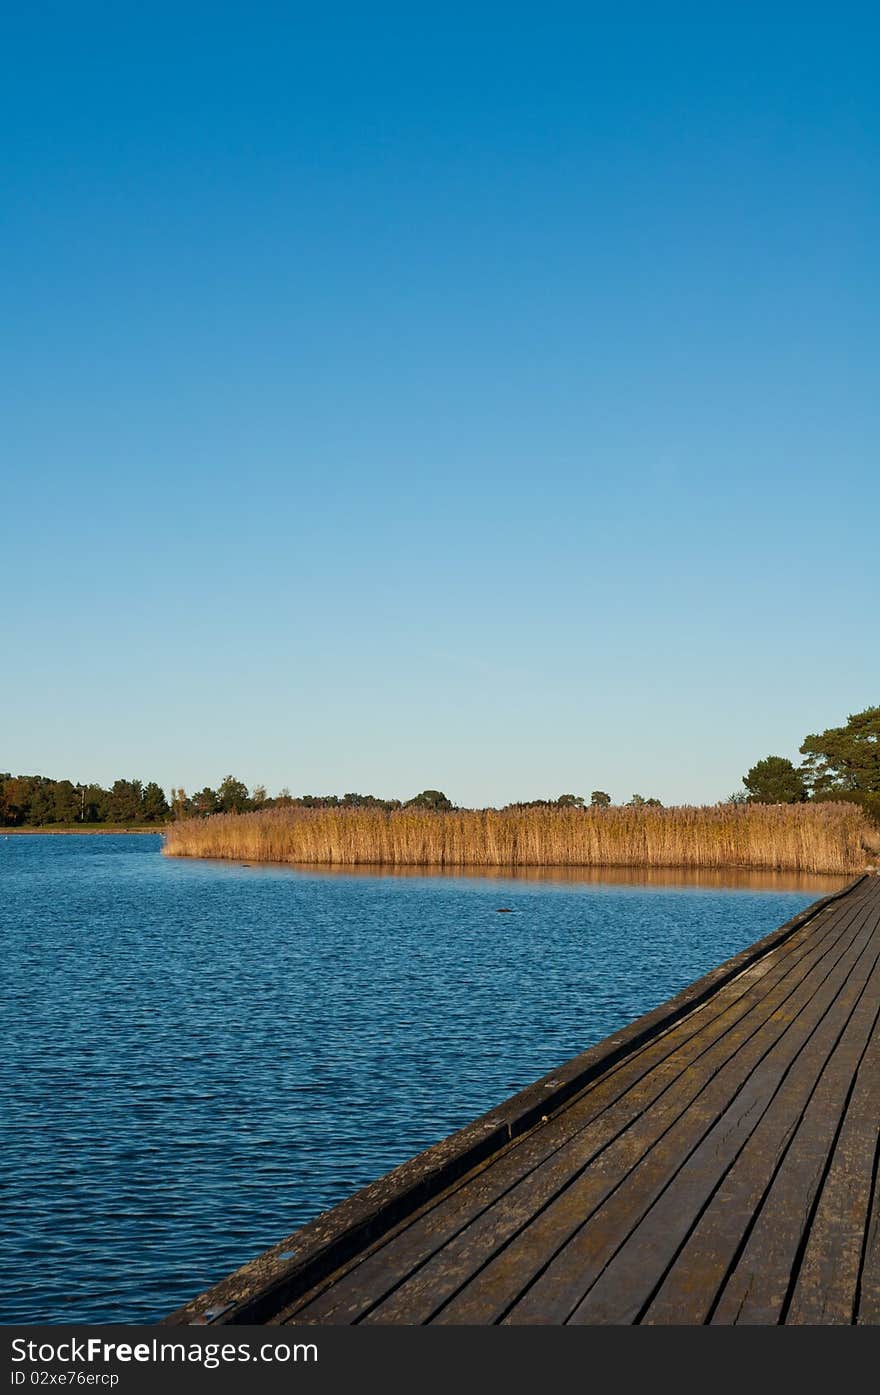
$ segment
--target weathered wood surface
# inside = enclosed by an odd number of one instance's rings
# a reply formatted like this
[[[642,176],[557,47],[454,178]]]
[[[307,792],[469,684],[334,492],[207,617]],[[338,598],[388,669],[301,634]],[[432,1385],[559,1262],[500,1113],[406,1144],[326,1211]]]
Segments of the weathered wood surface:
[[[876,1323],[880,1320],[880,1199],[877,1174],[880,1115],[880,879],[875,875],[821,901],[666,1003],[287,1238],[167,1319],[169,1323],[413,1324]]]

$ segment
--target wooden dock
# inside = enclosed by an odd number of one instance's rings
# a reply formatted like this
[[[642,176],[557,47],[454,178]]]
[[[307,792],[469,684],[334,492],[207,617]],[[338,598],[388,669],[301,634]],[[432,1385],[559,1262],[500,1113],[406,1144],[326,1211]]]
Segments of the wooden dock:
[[[880,1108],[880,877],[866,876],[810,908],[666,1003],[310,1223],[166,1319],[170,1324],[843,1324],[880,1322],[880,1187],[877,1180]]]

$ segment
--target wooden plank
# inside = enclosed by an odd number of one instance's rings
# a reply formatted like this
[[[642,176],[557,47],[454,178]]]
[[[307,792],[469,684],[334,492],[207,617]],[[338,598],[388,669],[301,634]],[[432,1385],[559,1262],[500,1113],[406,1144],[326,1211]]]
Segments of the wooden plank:
[[[824,1099],[844,1100],[851,1076],[850,1043],[861,1049],[873,1030],[880,981],[880,946],[872,935],[860,960],[779,1080],[767,1057],[687,1161],[638,1227],[625,1241],[569,1320],[579,1323],[638,1322],[699,1217],[699,1240],[682,1255],[673,1294],[670,1290],[663,1313],[665,1322],[690,1323],[704,1322],[748,1224],[788,1150],[790,1141],[815,1096],[817,1079],[824,1081]]]
[[[806,1005],[833,997],[863,947],[859,930],[847,933],[845,946],[831,953],[829,964],[821,961],[791,988],[764,1021],[729,1034],[726,1058],[708,1053],[700,1070],[691,1071],[665,1108],[655,1108],[638,1120],[622,1139],[594,1160],[592,1166],[550,1205],[438,1316],[438,1322],[565,1322],[613,1252],[622,1234],[627,1235],[679,1166],[762,1059],[788,1034],[782,1053],[792,1049],[801,1032],[790,1033]]]
[[[736,1017],[735,1003],[693,1034],[682,1053],[669,1054],[649,1076],[643,1076],[625,1096],[608,1104],[588,1126],[572,1134],[570,1107],[477,1180],[446,1202],[442,1216],[433,1215],[365,1264],[361,1272],[335,1282],[328,1293],[283,1315],[283,1321],[355,1321],[370,1312],[370,1322],[426,1322],[441,1303],[533,1217],[535,1212],[566,1188],[600,1150],[608,1147],[652,1105],[654,1131],[660,1131],[665,1116],[656,1103],[668,1088],[687,1073],[690,1092],[701,1084],[692,1067],[705,1056],[707,1073],[737,1049],[731,1031],[736,1026],[741,1034],[756,1031],[802,981],[803,974],[843,940],[849,944],[860,909],[856,900],[806,942],[801,956],[788,968],[795,985],[788,989],[785,971],[755,1003],[750,995],[744,1011]],[[456,1238],[441,1249],[430,1238],[438,1236],[438,1223]],[[601,1084],[590,1088],[587,1110],[605,1100]],[[522,1159],[539,1164],[522,1170]],[[552,1140],[555,1149],[548,1155],[547,1140]],[[376,1302],[381,1293],[390,1293],[387,1300]],[[675,1111],[679,1113],[687,1101],[679,1101]],[[481,1219],[467,1226],[472,1215]]]
[[[421,1313],[430,1316],[438,1295],[454,1283],[453,1254],[445,1245],[502,1198],[507,1198],[505,1219],[509,1218],[512,1195],[519,1186],[527,1216],[569,1182],[573,1171],[585,1165],[652,1104],[738,1022],[765,1001],[771,988],[783,979],[803,972],[804,960],[810,965],[837,943],[858,911],[857,903],[808,932],[792,948],[748,970],[712,1000],[717,1010],[709,1015],[704,1007],[598,1082],[546,1124],[505,1152],[495,1163],[447,1194],[442,1206],[433,1207],[412,1224],[356,1261],[346,1275],[327,1278],[324,1295],[309,1294],[278,1316],[281,1322],[355,1322],[435,1253],[439,1258],[408,1286],[406,1294],[378,1313],[376,1321],[397,1321],[400,1300],[406,1303],[407,1321],[413,1321],[417,1293]],[[773,1011],[777,999],[765,1003],[765,1014]],[[473,1232],[464,1241],[470,1247]]]
[[[880,1132],[880,1038],[876,995],[873,1034],[861,1063],[830,1166],[808,1234],[806,1246],[785,1318],[787,1324],[851,1324],[856,1320],[859,1286]]]
[[[856,1323],[861,1324],[880,1325],[880,1148],[874,1156],[871,1199],[856,1300]]]
[[[850,1032],[845,1036],[828,1069],[823,1073],[799,1128],[774,1179],[737,1264],[725,1284],[711,1318],[711,1323],[776,1324],[784,1318],[786,1299],[791,1286],[792,1274],[797,1272],[799,1252],[811,1223],[813,1208],[825,1176],[848,1096],[867,1047],[863,1032]],[[872,1003],[868,1031],[876,1028],[876,1000]]]
[[[769,1185],[795,1133],[801,1115],[791,1115],[800,1097],[804,1111],[814,1090],[816,1077],[804,1069],[790,1077],[756,1130],[748,1148],[728,1174],[708,1208],[700,1218],[641,1320],[649,1324],[708,1321],[716,1298],[742,1246]],[[869,999],[863,999],[864,1011],[876,1006],[876,978]]]
[[[755,1066],[791,1028],[806,1005],[833,996],[863,946],[859,928],[848,930],[843,946],[829,952],[829,963],[821,959],[792,987],[781,986],[768,997],[769,1014],[754,1022],[747,1018],[683,1078],[669,1098],[653,1106],[603,1152],[536,1216],[527,1214],[528,1198],[524,1196],[520,1228],[512,1240],[435,1316],[439,1323],[532,1322],[564,1322],[608,1257],[607,1247],[632,1228],[640,1213],[633,1214],[633,1204],[646,1206],[670,1179],[684,1155],[696,1144]],[[585,1221],[603,1207],[604,1245],[594,1249],[595,1228],[587,1234]],[[637,1184],[628,1180],[637,1169],[641,1173]]]

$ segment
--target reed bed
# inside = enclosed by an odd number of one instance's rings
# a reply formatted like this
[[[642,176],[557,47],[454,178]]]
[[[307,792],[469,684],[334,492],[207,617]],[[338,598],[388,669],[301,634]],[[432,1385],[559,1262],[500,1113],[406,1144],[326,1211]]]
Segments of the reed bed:
[[[550,809],[463,810],[441,813],[406,808],[392,812],[364,809],[320,809],[284,808],[179,821],[168,828],[164,848],[166,855],[336,866],[378,865],[422,867],[599,867],[744,868],[847,875],[861,871],[878,849],[878,829],[857,805],[824,803],[793,805],[732,805],[666,808]]]

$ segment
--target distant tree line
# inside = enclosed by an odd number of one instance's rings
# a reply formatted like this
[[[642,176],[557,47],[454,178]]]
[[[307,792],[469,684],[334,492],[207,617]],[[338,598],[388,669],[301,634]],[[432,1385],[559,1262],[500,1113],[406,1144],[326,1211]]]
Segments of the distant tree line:
[[[519,801],[506,805],[504,809],[521,809],[545,807],[550,808],[587,808],[587,802],[583,796],[566,793],[555,798],[539,799],[527,801]],[[589,808],[607,808],[613,806],[611,796],[603,790],[593,790],[589,799]],[[640,794],[633,794],[624,807],[663,807],[660,800],[654,797],[646,798]]]
[[[308,794],[293,796],[286,787],[275,797],[268,797],[264,787],[258,785],[250,793],[243,783],[229,775],[216,790],[207,787],[190,797],[183,789],[172,789],[172,813],[175,818],[201,817],[220,812],[242,812],[275,807],[328,808],[371,808],[392,811],[408,808],[428,809],[437,812],[453,811],[457,806],[441,791],[428,788],[407,801],[381,798],[370,794],[348,793],[341,796]],[[538,799],[507,804],[507,810],[539,807],[584,808],[587,802],[583,796],[567,793],[554,798]],[[594,790],[589,799],[590,807],[610,807],[612,802],[610,795],[600,790]],[[634,794],[629,802],[630,807],[651,806],[662,807],[659,800]]]
[[[796,803],[808,801],[847,801],[859,804],[880,820],[880,705],[849,716],[845,725],[806,736],[799,749],[804,759],[799,767],[785,757],[770,755],[757,762],[743,777],[745,792],[732,799],[760,803]]]
[[[445,794],[437,790],[425,790],[407,802],[351,792],[343,795],[291,795],[286,787],[277,796],[269,797],[264,786],[257,785],[251,790],[233,775],[226,776],[216,789],[207,786],[190,796],[182,787],[172,789],[170,803],[158,783],[119,779],[110,788],[35,775],[19,776],[0,772],[0,825],[11,827],[21,826],[124,825],[160,825],[174,819],[205,817],[218,813],[240,813],[266,808],[292,806],[307,808],[372,808],[390,811],[408,807],[427,808],[442,812],[455,807]]]
[[[162,788],[154,782],[119,779],[109,788],[94,784],[76,784],[67,779],[57,780],[38,775],[20,776],[0,773],[0,824],[7,826],[32,826],[90,824],[161,824],[171,816],[170,806]]]
[[[445,813],[456,807],[442,791],[428,788],[406,801],[352,792],[341,795],[292,794],[286,787],[270,798],[264,786],[257,785],[252,789],[233,775],[226,776],[215,789],[208,786],[190,795],[183,787],[172,788],[170,802],[158,783],[119,779],[109,788],[40,776],[16,776],[0,773],[0,822],[3,826],[160,825],[171,820],[207,817],[219,813],[240,813],[276,807],[377,809],[389,812],[411,807]],[[610,808],[613,799],[606,791],[593,790],[589,798],[570,793],[551,798],[508,804],[505,808]],[[660,806],[660,800],[634,794],[628,802],[629,807]]]
[[[431,808],[440,811],[453,810],[453,803],[439,790],[426,790],[407,801],[380,798],[374,795],[349,792],[341,796],[329,794],[322,795],[306,794],[295,796],[285,787],[274,797],[268,796],[264,786],[256,785],[251,792],[243,782],[230,775],[223,780],[216,790],[208,786],[189,797],[183,788],[172,789],[171,809],[174,818],[206,817],[212,814],[229,812],[240,813],[276,807],[295,807],[315,809],[330,808],[362,808],[392,811],[407,807]]]

